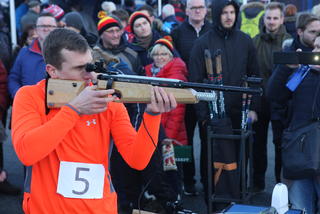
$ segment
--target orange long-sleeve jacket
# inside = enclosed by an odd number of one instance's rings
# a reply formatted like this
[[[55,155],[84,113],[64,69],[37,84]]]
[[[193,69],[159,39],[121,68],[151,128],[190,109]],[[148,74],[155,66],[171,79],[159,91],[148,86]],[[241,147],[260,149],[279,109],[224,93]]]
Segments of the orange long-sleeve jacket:
[[[45,107],[45,79],[36,85],[23,87],[18,91],[14,100],[12,114],[12,142],[18,157],[23,164],[27,166],[27,173],[23,205],[24,212],[33,214],[90,213],[117,214],[117,197],[113,188],[109,172],[109,155],[112,149],[111,136],[120,153],[129,165],[136,169],[144,169],[148,163],[154,151],[158,138],[159,126],[161,117],[144,113],[144,123],[137,132],[133,129],[124,105],[119,103],[109,103],[106,111],[102,113],[93,115],[79,115],[67,105],[59,109],[52,109],[46,116]],[[82,199],[65,197],[57,192],[60,161],[93,164],[103,164],[105,171],[102,199]],[[83,182],[80,175],[74,175],[77,181]]]

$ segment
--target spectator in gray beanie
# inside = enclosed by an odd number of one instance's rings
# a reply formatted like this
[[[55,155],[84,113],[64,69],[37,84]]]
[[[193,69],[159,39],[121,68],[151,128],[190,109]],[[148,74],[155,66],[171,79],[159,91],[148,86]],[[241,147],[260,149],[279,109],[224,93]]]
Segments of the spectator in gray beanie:
[[[81,17],[80,13],[76,12],[69,12],[63,17],[62,21],[65,27],[74,31],[81,34],[87,41],[90,46],[90,47],[94,47],[98,39],[98,37],[94,34],[90,32],[88,32],[85,28],[82,17]]]
[[[77,12],[69,12],[64,16],[62,20],[67,28],[71,29],[79,33],[83,30],[84,30],[84,26],[81,15]]]

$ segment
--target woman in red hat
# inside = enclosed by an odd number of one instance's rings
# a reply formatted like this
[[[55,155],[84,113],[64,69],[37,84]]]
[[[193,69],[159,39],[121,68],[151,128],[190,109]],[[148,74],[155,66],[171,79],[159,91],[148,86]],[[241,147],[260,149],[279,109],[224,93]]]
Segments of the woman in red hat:
[[[146,76],[149,76],[165,78],[178,79],[183,81],[187,81],[187,70],[186,65],[182,59],[174,56],[174,48],[172,44],[169,40],[163,38],[156,41],[150,53],[150,57],[153,59],[153,63],[146,66],[145,68],[146,72]],[[178,145],[187,145],[187,138],[185,124],[184,120],[185,110],[185,104],[178,104],[177,108],[170,113],[166,113],[162,115],[161,123],[165,130],[166,138],[161,142],[165,145],[171,144]],[[178,195],[182,191],[181,182],[176,176],[175,173],[168,169],[169,174],[174,175],[170,178],[176,180],[171,183],[175,183],[172,187],[177,191]],[[166,165],[164,160],[164,168],[166,171]]]

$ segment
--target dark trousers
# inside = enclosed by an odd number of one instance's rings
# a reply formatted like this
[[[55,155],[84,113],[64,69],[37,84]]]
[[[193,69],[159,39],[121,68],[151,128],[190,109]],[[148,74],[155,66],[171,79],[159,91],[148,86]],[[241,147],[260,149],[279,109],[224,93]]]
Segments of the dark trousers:
[[[275,147],[275,167],[274,171],[277,183],[281,182],[281,171],[282,167],[281,150],[282,138],[283,132],[285,128],[282,122],[282,121],[277,120],[273,120],[271,121],[273,133],[273,143]]]
[[[257,122],[253,124],[253,129],[255,133],[254,135],[253,152],[253,180],[254,186],[256,186],[260,188],[265,188],[265,175],[267,168],[267,146],[268,128],[270,120],[270,108],[268,107],[262,107],[262,111],[258,112],[258,120]]]
[[[201,181],[203,184],[203,178],[205,178],[204,173],[204,168],[202,167],[206,167],[206,162],[205,155],[202,155],[207,151],[203,149],[205,149],[207,140],[206,129],[199,123],[197,121],[196,113],[194,107],[194,105],[186,105],[185,122],[187,134],[188,144],[192,146],[192,162],[187,163],[183,163],[183,181],[185,185],[194,185],[195,183],[195,178],[194,180],[195,172],[195,164],[193,152],[194,150],[194,143],[193,141],[195,129],[197,122],[199,127],[199,132],[201,144],[201,157],[200,161],[201,175]]]
[[[268,163],[267,160],[267,156],[268,128],[270,120],[270,105],[265,99],[262,103],[262,107],[260,112],[258,112],[258,121],[253,125],[253,129],[255,133],[254,135],[253,152],[253,180],[254,186],[261,188],[265,188],[265,175],[267,168]],[[284,128],[281,121],[271,121],[272,126],[273,138],[273,143],[275,146],[275,168],[274,170],[277,183],[280,182],[281,166],[281,147],[282,135]]]
[[[141,171],[136,170],[131,168],[123,159],[115,147],[113,149],[110,164],[110,172],[112,177],[112,181],[118,196],[119,211],[120,209],[122,213],[132,213],[132,208],[143,208],[144,202],[142,195],[144,190],[146,190],[151,194],[155,195],[157,199],[161,202],[165,203],[167,201],[175,201],[177,198],[177,194],[172,187],[166,181],[165,176],[166,176],[162,168],[162,156],[160,147],[162,143],[159,143],[156,150],[153,154],[151,159],[149,163],[145,169]]]

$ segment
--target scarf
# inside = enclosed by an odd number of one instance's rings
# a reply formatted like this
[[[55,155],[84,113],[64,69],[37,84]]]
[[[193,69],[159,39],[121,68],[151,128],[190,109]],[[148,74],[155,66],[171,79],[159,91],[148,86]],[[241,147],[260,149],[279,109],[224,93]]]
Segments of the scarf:
[[[159,73],[161,69],[157,67],[153,64],[151,70],[152,76],[154,77]]]
[[[152,33],[148,36],[143,38],[140,38],[136,37],[137,41],[136,40],[136,45],[137,45],[146,49],[148,49],[150,45],[153,38],[153,34]]]

